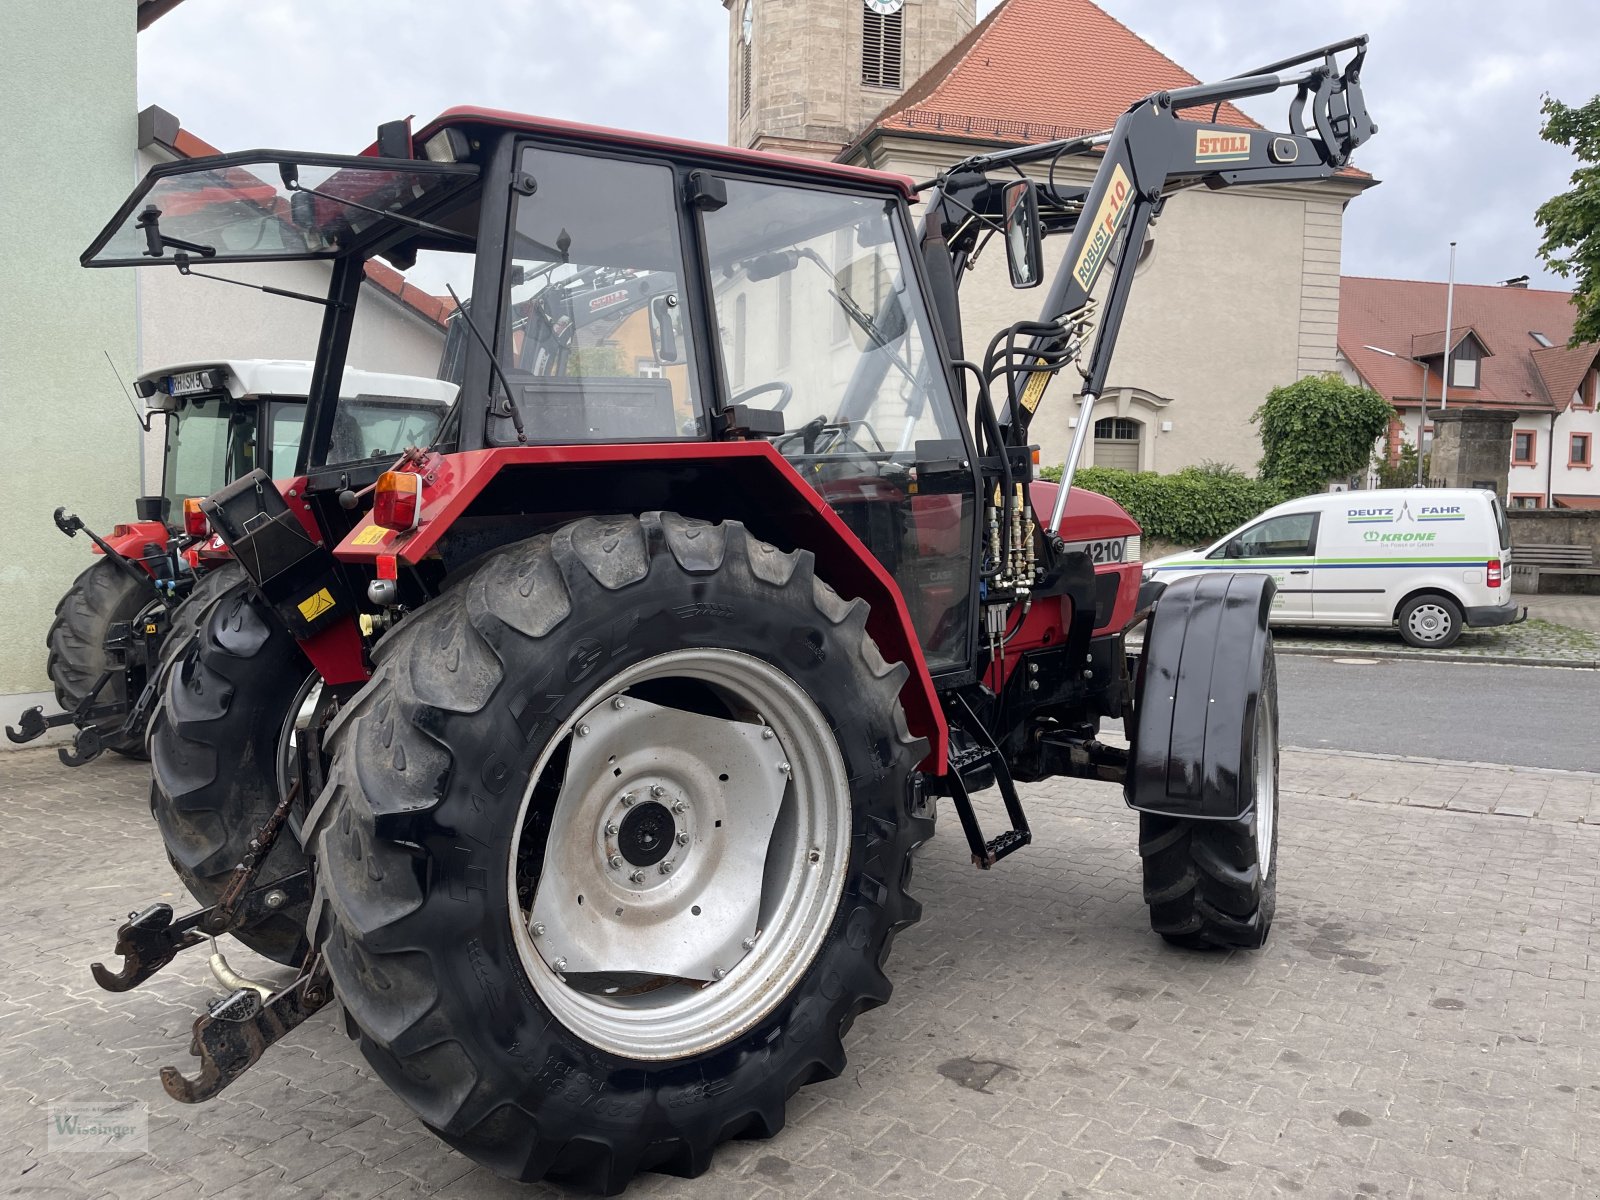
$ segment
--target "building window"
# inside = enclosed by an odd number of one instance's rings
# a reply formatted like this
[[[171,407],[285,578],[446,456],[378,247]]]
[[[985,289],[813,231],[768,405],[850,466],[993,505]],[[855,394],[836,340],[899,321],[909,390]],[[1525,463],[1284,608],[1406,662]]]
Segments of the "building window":
[[[1526,494],[1512,493],[1509,497],[1508,507],[1512,509],[1538,509],[1543,507],[1544,498],[1542,494]]]
[[[1577,467],[1588,468],[1592,466],[1591,434],[1585,433],[1572,433],[1569,440],[1569,467]]]
[[[1107,417],[1094,421],[1094,466],[1136,472],[1140,470],[1142,426],[1137,420],[1119,417]]]
[[[864,4],[863,11],[863,40],[862,83],[868,86],[895,89],[902,88],[903,9],[885,15]]]
[[[1530,331],[1530,336],[1541,348],[1550,348],[1554,343],[1543,333],[1538,331]]]
[[[1536,466],[1537,432],[1531,430],[1516,430],[1513,435],[1512,466]]]

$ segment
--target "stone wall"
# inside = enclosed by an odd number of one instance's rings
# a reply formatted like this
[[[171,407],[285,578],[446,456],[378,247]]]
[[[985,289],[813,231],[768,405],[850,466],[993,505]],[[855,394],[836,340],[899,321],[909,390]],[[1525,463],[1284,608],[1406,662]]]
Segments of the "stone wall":
[[[1533,544],[1589,547],[1600,565],[1600,511],[1559,510],[1515,510],[1508,513],[1512,544],[1512,562],[1516,560],[1516,547]],[[1545,593],[1572,594],[1600,594],[1600,576],[1542,575],[1539,590]]]

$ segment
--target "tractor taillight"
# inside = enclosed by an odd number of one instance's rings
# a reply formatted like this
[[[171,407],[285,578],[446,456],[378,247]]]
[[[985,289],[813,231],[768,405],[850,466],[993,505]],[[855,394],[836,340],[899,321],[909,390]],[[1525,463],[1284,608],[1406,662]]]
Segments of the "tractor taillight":
[[[187,498],[183,501],[184,525],[186,535],[193,537],[203,537],[208,533],[209,529],[208,519],[200,507],[201,501],[197,498]]]
[[[1502,561],[1498,558],[1488,560],[1486,576],[1487,586],[1491,588],[1498,588],[1502,586],[1503,580]]]
[[[381,474],[375,484],[372,518],[376,524],[398,532],[405,532],[417,527],[420,516],[421,477],[410,472],[391,471]]]

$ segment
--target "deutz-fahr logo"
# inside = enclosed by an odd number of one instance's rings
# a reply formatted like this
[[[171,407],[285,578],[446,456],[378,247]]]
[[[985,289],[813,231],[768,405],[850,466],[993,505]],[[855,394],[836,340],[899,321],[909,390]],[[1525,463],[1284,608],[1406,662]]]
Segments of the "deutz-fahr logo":
[[[1090,290],[1108,254],[1117,232],[1128,210],[1132,184],[1120,163],[1113,168],[1106,192],[1097,211],[1089,239],[1074,268],[1074,277],[1085,290]]]
[[[1196,161],[1200,163],[1211,163],[1235,161],[1247,161],[1251,155],[1251,139],[1248,134],[1224,133],[1202,129],[1196,134]]]

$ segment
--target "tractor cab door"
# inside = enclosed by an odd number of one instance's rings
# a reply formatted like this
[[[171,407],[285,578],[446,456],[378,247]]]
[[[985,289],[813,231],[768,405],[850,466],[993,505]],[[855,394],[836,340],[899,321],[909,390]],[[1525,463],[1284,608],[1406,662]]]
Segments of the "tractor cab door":
[[[976,475],[944,361],[914,267],[899,197],[854,194],[738,178],[726,178],[727,203],[702,212],[716,330],[730,404],[768,410],[781,419],[783,430],[769,439],[896,578],[917,629],[930,669],[937,673],[969,665],[975,566]]]

